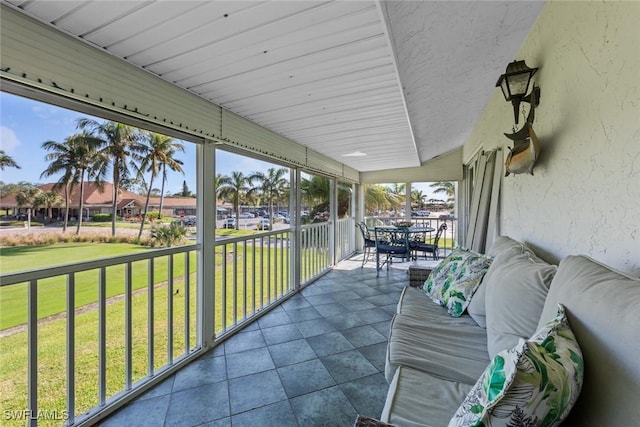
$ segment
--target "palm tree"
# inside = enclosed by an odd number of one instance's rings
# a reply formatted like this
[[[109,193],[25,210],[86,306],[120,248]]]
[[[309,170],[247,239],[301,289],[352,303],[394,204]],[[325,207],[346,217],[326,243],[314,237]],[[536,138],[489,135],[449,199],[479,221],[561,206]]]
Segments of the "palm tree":
[[[386,187],[386,197],[389,202],[390,206],[395,210],[400,209],[403,203],[405,196],[406,184],[401,184],[395,183],[390,186]]]
[[[4,150],[0,150],[0,170],[4,170],[6,166],[7,167],[13,167],[18,169],[22,169],[21,168],[15,161],[12,157],[6,154]]]
[[[62,143],[54,141],[47,141],[42,144],[42,148],[49,152],[44,159],[50,162],[47,168],[42,172],[41,178],[63,173],[61,177],[54,186],[54,190],[63,187],[65,194],[65,214],[63,228],[63,233],[66,229],[68,224],[70,197],[74,187],[79,184],[80,188],[79,217],[76,231],[79,235],[81,227],[84,207],[84,188],[85,176],[89,178],[95,175],[92,173],[98,159],[98,148],[102,141],[85,132],[67,137]]]
[[[376,211],[388,209],[389,205],[389,201],[387,197],[387,192],[384,187],[378,184],[371,184],[365,186],[365,202],[366,212],[375,213]]]
[[[455,186],[454,182],[446,181],[439,181],[430,184],[430,187],[435,189],[434,192],[435,194],[443,193],[447,195],[447,203],[451,204],[455,202]]]
[[[139,240],[142,234],[148,210],[149,202],[153,187],[153,182],[157,175],[162,171],[162,188],[160,191],[161,200],[159,209],[161,215],[164,186],[166,179],[166,166],[174,171],[183,172],[182,165],[182,161],[173,158],[177,150],[184,152],[184,147],[181,143],[177,143],[170,137],[156,133],[150,132],[143,132],[142,135],[148,144],[146,148],[147,152],[141,159],[138,170],[141,177],[144,173],[148,172],[151,174],[149,180],[143,215],[138,236]]]
[[[241,200],[246,192],[249,190],[248,186],[251,180],[239,171],[233,171],[230,176],[222,176],[219,184],[218,191],[221,197],[232,201],[235,210],[236,224],[236,229],[239,229],[239,209]]]
[[[411,193],[411,201],[413,205],[415,203],[418,207],[420,209],[424,207],[425,200],[427,197],[426,193],[425,195],[422,190],[412,190]]]
[[[130,126],[111,121],[101,122],[92,119],[82,118],[77,121],[77,128],[88,131],[94,136],[101,139],[99,164],[96,172],[98,177],[104,177],[109,168],[111,169],[113,185],[112,220],[112,235],[115,237],[118,199],[122,180],[129,179],[132,169],[145,151],[144,145],[139,142],[140,136],[136,129]]]
[[[248,191],[252,197],[255,192],[260,191],[263,197],[267,202],[270,216],[273,217],[274,212],[273,207],[274,202],[278,203],[282,197],[288,186],[288,181],[285,177],[288,172],[287,168],[269,168],[266,173],[260,172],[255,172],[248,177],[251,183],[257,181],[259,185]]]
[[[181,142],[175,141],[163,135],[159,135],[163,141],[161,145],[165,145],[161,151],[162,153],[161,161],[162,171],[162,183],[160,193],[159,218],[162,216],[163,202],[164,202],[165,184],[167,180],[167,167],[173,171],[182,173],[184,176],[184,171],[182,168],[183,163],[182,160],[176,159],[175,156],[177,152],[185,153],[185,147]]]

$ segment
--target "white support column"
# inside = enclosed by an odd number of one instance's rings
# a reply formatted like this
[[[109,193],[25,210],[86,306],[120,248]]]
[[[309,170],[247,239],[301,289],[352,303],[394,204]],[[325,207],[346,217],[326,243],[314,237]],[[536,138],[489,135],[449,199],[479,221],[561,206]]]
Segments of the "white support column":
[[[365,220],[365,191],[364,184],[360,183],[361,184],[354,184],[354,205],[355,221],[356,223],[361,222]],[[364,243],[360,233],[356,233],[355,246],[356,252],[362,252]]]
[[[329,261],[330,265],[334,265],[337,263],[335,246],[337,229],[337,182],[335,178],[330,178],[330,203],[329,214],[330,222],[329,245]]]
[[[411,182],[407,182],[405,185],[405,221],[411,221],[411,190],[412,192]]]
[[[204,144],[198,144],[197,149],[197,218],[198,242],[201,246],[197,264],[197,300],[198,308],[197,339],[199,344],[205,349],[212,347],[215,339],[214,309],[215,305],[215,273],[214,268],[215,244],[216,206],[215,171],[215,145],[212,141],[208,141]]]
[[[301,212],[302,208],[301,203],[301,192],[300,188],[301,176],[301,171],[297,168],[290,168],[290,204],[293,211],[293,215],[290,214],[292,233],[290,245],[291,276],[295,289],[299,289],[301,281]]]

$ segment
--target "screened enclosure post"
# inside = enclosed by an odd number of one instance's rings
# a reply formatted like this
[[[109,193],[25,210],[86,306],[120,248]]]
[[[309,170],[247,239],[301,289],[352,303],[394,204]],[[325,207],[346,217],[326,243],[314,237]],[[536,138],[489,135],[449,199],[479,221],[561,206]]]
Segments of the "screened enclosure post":
[[[190,252],[186,251],[184,256],[185,256],[184,286],[184,314],[185,318],[184,325],[184,334],[185,338],[184,345],[184,353],[188,355],[190,348],[190,325],[191,321],[190,312],[190,294],[191,290],[190,285]]]
[[[37,280],[30,280],[28,290],[28,409],[31,414],[37,413],[37,364],[38,366],[37,357],[37,307],[38,303],[37,298]],[[29,420],[29,426],[37,426],[37,419],[32,417]]]
[[[66,305],[67,313],[66,353],[67,385],[67,405],[68,423],[71,424],[75,421],[75,273],[71,273],[67,275],[67,287],[66,291],[67,301]]]
[[[133,355],[132,354],[132,262],[127,262],[125,266],[125,366],[126,390],[130,390],[132,387],[132,379],[133,375],[132,362]]]
[[[167,364],[172,364],[173,360],[173,342],[174,338],[173,324],[174,312],[173,314],[174,307],[173,303],[174,281],[174,267],[173,263],[174,259],[173,255],[169,255],[168,260],[168,273],[167,296],[167,341]]]
[[[198,232],[197,236],[201,249],[198,254],[197,265],[197,332],[197,343],[204,348],[212,348],[215,337],[215,312],[214,308],[216,303],[215,294],[215,237],[216,215],[215,162],[215,145],[213,141],[208,140],[203,144],[197,144],[196,148],[197,172],[197,226]]]
[[[301,250],[302,245],[301,212],[301,195],[300,184],[301,174],[299,169],[295,168],[290,170],[290,178],[291,184],[290,188],[294,188],[297,190],[290,192],[290,203],[294,209],[293,222],[293,230],[291,235],[289,256],[291,261],[290,264],[290,276],[293,283],[289,284],[291,289],[299,289],[301,282],[302,261]]]
[[[147,295],[148,299],[147,324],[147,331],[148,343],[147,341],[148,367],[147,372],[150,377],[153,375],[154,369],[154,259],[150,258],[148,261],[148,291]]]
[[[98,297],[99,305],[98,315],[99,319],[99,330],[98,334],[99,346],[99,353],[98,357],[99,363],[99,385],[98,398],[100,407],[106,403],[106,267],[101,267],[99,275],[99,293]]]

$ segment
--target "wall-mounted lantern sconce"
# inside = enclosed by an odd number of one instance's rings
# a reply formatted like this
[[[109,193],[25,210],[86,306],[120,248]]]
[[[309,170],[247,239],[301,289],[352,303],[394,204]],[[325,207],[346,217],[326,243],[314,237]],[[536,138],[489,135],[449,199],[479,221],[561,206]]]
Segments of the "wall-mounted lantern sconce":
[[[537,72],[538,68],[529,68],[524,61],[514,61],[508,65],[504,74],[500,76],[495,87],[500,87],[507,102],[512,102],[513,106],[515,123],[518,124],[518,112],[521,101],[531,103],[531,94],[527,94],[532,77]],[[535,91],[536,93],[534,97],[535,101],[534,109],[537,106],[539,98],[539,88],[534,85],[532,92]]]

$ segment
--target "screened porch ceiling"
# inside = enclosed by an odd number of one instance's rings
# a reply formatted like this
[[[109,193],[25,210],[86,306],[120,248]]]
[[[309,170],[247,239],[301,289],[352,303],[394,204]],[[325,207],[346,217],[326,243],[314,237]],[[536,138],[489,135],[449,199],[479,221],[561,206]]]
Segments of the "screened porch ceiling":
[[[421,166],[426,161],[461,147],[494,90],[495,81],[515,55],[543,6],[543,2],[507,1],[467,1],[391,2],[357,1],[332,2],[298,1],[253,2],[245,1],[93,1],[3,0],[29,15],[246,118],[362,172]]]

